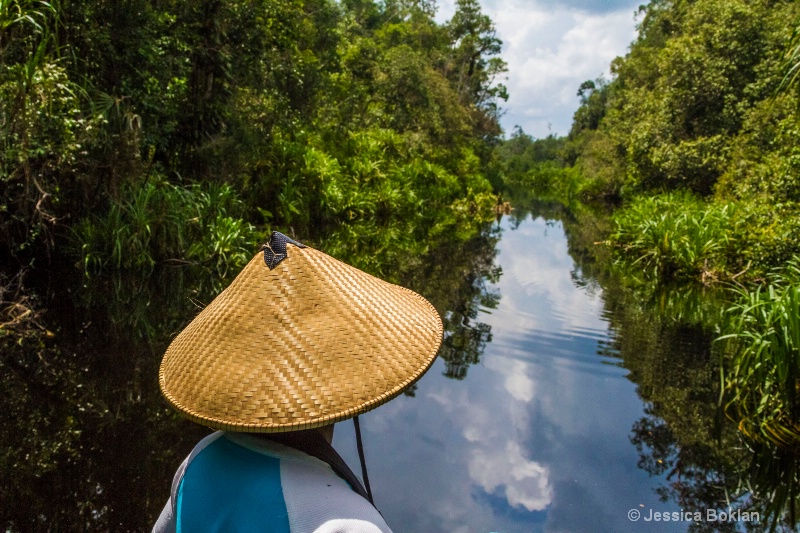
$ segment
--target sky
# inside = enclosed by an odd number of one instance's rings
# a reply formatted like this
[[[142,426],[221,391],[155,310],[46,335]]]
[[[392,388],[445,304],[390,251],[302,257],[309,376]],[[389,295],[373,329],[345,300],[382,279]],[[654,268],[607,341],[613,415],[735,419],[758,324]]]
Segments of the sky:
[[[502,106],[504,113],[500,122],[508,136],[517,124],[535,138],[545,137],[549,134],[566,135],[569,131],[573,115],[579,104],[577,89],[583,81],[609,75],[609,65],[615,57],[625,55],[636,34],[636,12],[642,0],[480,0],[484,13],[490,16],[495,23],[498,36],[503,42],[502,58],[508,63],[507,78],[504,82],[508,89],[510,97]],[[437,20],[443,22],[451,17],[455,8],[455,0],[438,0]]]

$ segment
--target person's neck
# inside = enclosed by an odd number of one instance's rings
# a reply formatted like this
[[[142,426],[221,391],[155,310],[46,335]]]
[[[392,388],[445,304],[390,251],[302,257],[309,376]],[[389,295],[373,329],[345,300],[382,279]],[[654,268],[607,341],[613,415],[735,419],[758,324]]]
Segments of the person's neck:
[[[312,442],[317,441],[321,437],[328,445],[332,444],[334,425],[330,424],[319,428],[276,433],[254,434],[262,438],[285,444],[292,446],[299,442],[308,441]]]

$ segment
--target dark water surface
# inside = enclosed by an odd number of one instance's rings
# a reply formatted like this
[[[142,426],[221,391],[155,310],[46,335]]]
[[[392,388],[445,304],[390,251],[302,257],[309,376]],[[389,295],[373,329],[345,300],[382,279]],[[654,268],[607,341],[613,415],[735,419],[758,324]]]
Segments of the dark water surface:
[[[465,245],[441,248],[427,261],[397,275],[400,281],[428,297],[444,317],[446,337],[439,359],[411,392],[361,417],[369,471],[376,502],[395,533],[515,532],[730,531],[749,529],[747,522],[707,522],[707,509],[763,511],[765,504],[742,487],[758,486],[764,494],[775,488],[780,472],[795,469],[795,457],[747,451],[733,426],[718,414],[719,368],[711,349],[714,319],[720,311],[714,294],[679,288],[667,290],[623,288],[598,262],[594,240],[603,219],[586,214],[576,216],[554,205],[536,204],[529,210],[520,209]],[[169,268],[146,279],[97,279],[53,292],[59,296],[51,304],[54,341],[35,353],[11,354],[4,368],[0,436],[2,440],[1,526],[10,531],[139,531],[149,529],[166,500],[175,468],[207,430],[179,418],[168,408],[157,390],[157,366],[170,339],[218,289],[208,280]],[[334,445],[357,472],[358,466],[352,423],[337,424]],[[680,513],[681,522],[644,521],[654,513]],[[641,513],[639,521],[629,519],[631,509]],[[687,513],[704,513],[700,522]]]

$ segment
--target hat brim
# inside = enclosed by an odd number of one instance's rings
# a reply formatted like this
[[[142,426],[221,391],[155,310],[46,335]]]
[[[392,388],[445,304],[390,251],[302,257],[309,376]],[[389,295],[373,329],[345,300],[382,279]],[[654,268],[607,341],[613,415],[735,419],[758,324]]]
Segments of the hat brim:
[[[418,294],[365,273],[312,248],[289,245],[287,258],[271,270],[258,253],[228,287],[216,298],[170,343],[160,366],[159,383],[164,396],[180,412],[195,422],[217,429],[261,433],[293,431],[323,426],[362,414],[394,398],[419,379],[432,365],[442,341],[443,323],[433,306]]]

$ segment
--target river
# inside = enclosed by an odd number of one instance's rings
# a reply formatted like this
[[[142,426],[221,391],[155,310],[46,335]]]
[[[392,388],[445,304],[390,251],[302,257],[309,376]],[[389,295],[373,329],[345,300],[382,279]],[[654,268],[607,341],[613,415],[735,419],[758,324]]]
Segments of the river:
[[[765,520],[765,504],[742,488],[748,482],[768,489],[780,480],[774,472],[794,467],[795,459],[768,451],[756,456],[766,474],[756,479],[741,465],[755,461],[732,425],[718,412],[719,370],[712,348],[714,314],[720,312],[716,293],[688,288],[654,289],[625,287],[598,261],[594,240],[602,217],[575,214],[554,204],[533,202],[502,218],[469,245],[435,251],[432,261],[402,275],[403,282],[430,298],[443,316],[447,332],[440,358],[412,391],[361,417],[367,462],[376,504],[396,533],[587,531],[591,532],[719,530],[746,530],[744,519]],[[206,430],[172,414],[157,390],[157,367],[166,344],[216,288],[169,268],[148,278],[107,278],[53,289],[59,298],[51,303],[58,343],[41,362],[20,362],[18,376],[5,378],[3,426],[5,480],[0,494],[6,530],[147,530],[167,498],[174,469]],[[338,423],[333,444],[358,473],[358,462],[352,423]],[[720,517],[735,510],[737,522]]]
[[[678,502],[661,500],[659,489],[668,483],[669,470],[653,475],[640,466],[640,452],[632,442],[637,426],[651,415],[621,358],[605,294],[596,281],[586,276],[570,257],[564,223],[533,212],[514,219],[505,216],[494,230],[500,235],[495,262],[503,271],[495,283],[486,284],[486,291],[497,296],[495,308],[480,307],[477,321],[488,327],[491,336],[480,359],[461,380],[449,379],[442,360],[420,381],[414,398],[402,397],[364,417],[370,474],[377,503],[397,532],[642,531],[650,512],[670,513],[682,511]],[[335,444],[352,464],[357,464],[351,427],[337,429]],[[686,531],[687,523],[658,523],[654,531]],[[629,520],[631,509],[641,514],[641,522]]]

